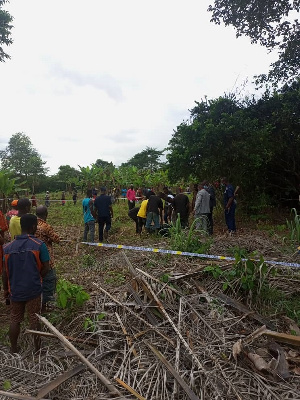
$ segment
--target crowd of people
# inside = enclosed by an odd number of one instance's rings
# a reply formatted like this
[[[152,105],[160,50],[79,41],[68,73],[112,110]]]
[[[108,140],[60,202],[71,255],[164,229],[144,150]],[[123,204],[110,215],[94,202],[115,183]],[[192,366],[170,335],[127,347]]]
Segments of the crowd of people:
[[[34,330],[39,330],[39,320],[37,315],[46,310],[47,306],[54,298],[56,278],[52,243],[58,243],[62,240],[51,225],[47,223],[48,209],[50,205],[50,194],[46,191],[45,204],[39,206],[34,193],[31,199],[23,198],[11,201],[11,208],[5,216],[0,210],[0,269],[2,276],[4,295],[6,301],[10,306],[10,320],[9,335],[12,352],[18,352],[18,339],[20,331],[20,326],[26,311],[28,316],[30,328]],[[155,193],[153,189],[135,190],[133,184],[125,191],[115,190],[108,194],[105,186],[101,187],[99,195],[95,189],[87,189],[86,196],[82,201],[82,208],[84,224],[83,241],[95,242],[95,224],[98,223],[98,235],[99,242],[107,241],[113,218],[113,203],[119,199],[117,195],[127,200],[129,217],[135,221],[136,233],[141,234],[143,230],[147,233],[158,232],[165,224],[170,225],[180,219],[181,228],[188,228],[190,213],[195,219],[196,229],[213,235],[213,211],[216,204],[215,188],[208,181],[204,181],[198,185],[194,185],[192,200],[190,201],[188,194],[179,190],[175,195],[167,186],[161,192]],[[222,183],[224,187],[224,206],[225,220],[230,234],[236,231],[235,219],[236,199],[236,191],[226,178],[222,178]],[[40,345],[40,339],[34,335],[34,340],[36,351]],[[64,206],[67,199],[63,191],[60,202]],[[9,239],[8,243],[4,244],[4,234],[7,230]],[[72,200],[75,206],[77,200],[77,193],[73,192]],[[31,213],[31,208],[35,208],[35,214]]]
[[[135,223],[135,229],[137,234],[141,234],[143,230],[147,233],[158,232],[166,225],[175,224],[179,218],[182,229],[189,226],[190,215],[192,214],[195,220],[196,229],[211,235],[213,234],[213,211],[216,205],[216,195],[214,186],[206,180],[201,183],[194,185],[193,196],[191,202],[188,196],[189,192],[184,193],[179,189],[175,195],[168,187],[164,187],[162,192],[155,193],[153,189],[141,188],[135,190],[132,184],[128,189],[114,190],[108,194],[105,187],[101,188],[99,196],[93,196],[93,191],[87,190],[86,197],[82,202],[85,228],[84,229],[84,241],[95,242],[95,225],[98,221],[99,227],[99,241],[108,240],[108,235],[111,228],[111,219],[113,216],[113,211],[112,204],[119,200],[118,196],[121,192],[121,199],[127,200],[128,208],[128,215]],[[221,183],[224,187],[223,201],[224,205],[225,220],[230,234],[236,233],[235,217],[236,199],[235,201],[236,192],[233,187],[229,182],[227,178],[222,178]]]

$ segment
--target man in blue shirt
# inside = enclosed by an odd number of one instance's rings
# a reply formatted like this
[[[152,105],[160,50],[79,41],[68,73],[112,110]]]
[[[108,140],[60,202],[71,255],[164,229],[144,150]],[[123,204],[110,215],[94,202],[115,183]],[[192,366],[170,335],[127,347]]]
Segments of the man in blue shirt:
[[[235,216],[236,204],[235,195],[235,191],[233,185],[231,185],[226,177],[225,177],[221,179],[221,184],[225,185],[225,189],[223,197],[224,205],[225,221],[228,228],[229,233],[231,234],[236,232]]]
[[[84,221],[85,226],[84,229],[84,233],[83,240],[87,242],[87,237],[89,231],[90,233],[90,241],[94,243],[95,227],[95,219],[94,215],[95,215],[94,207],[92,197],[92,190],[88,189],[86,193],[86,198],[84,198],[82,202]]]
[[[111,228],[111,218],[113,218],[113,213],[111,197],[107,195],[106,194],[106,189],[107,188],[103,187],[100,190],[101,194],[95,199],[94,204],[95,209],[96,207],[98,217],[99,233],[99,242],[103,242],[103,235],[104,227],[105,225],[105,229],[104,236],[107,241],[108,239],[108,233]]]
[[[10,321],[9,336],[11,344],[11,352],[15,353],[18,352],[17,343],[20,331],[20,324],[23,320],[26,309],[30,325],[30,329],[39,330],[40,326],[38,317],[35,315],[41,312],[42,279],[49,270],[49,253],[44,242],[34,236],[37,228],[37,217],[32,214],[23,214],[20,219],[21,229],[21,235],[17,235],[13,241],[4,246],[3,250],[4,256],[3,260],[4,264],[2,275],[4,294],[5,298],[10,298]],[[34,336],[35,351],[40,348],[40,340],[38,336]]]

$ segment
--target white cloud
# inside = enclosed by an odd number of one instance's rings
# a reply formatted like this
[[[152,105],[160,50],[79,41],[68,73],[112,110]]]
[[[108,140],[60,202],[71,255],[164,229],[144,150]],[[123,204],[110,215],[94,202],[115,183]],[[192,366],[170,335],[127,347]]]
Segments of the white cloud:
[[[55,173],[60,165],[87,166],[101,158],[119,165],[147,146],[161,149],[166,147],[176,126],[189,117],[189,109],[206,95],[213,98],[235,89],[248,77],[267,71],[269,64],[275,59],[262,47],[251,45],[247,38],[236,39],[233,29],[216,26],[209,22],[208,0],[166,0],[162,1],[120,0],[88,0],[84,2],[77,0],[16,0],[5,6],[14,17],[13,43],[8,50],[12,57],[10,61],[0,64],[1,109],[0,144],[16,132],[23,132],[31,138],[34,146],[46,161],[51,173]],[[250,83],[246,90],[254,90]]]

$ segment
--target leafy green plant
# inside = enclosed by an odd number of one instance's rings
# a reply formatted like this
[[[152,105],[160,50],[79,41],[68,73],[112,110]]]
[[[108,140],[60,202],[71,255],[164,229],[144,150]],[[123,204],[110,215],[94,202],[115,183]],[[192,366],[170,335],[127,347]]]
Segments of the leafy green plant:
[[[64,279],[60,279],[57,284],[57,289],[56,287],[57,295],[57,306],[63,309],[68,309],[70,310],[77,306],[82,306],[90,297],[88,293],[83,290],[82,286],[77,285],[70,282]]]
[[[276,274],[276,269],[268,267],[261,256],[259,260],[248,259],[242,257],[243,253],[238,253],[235,258],[235,263],[231,269],[222,270],[218,265],[214,266],[208,266],[203,270],[215,278],[223,281],[223,290],[231,289],[236,292],[240,292],[250,297],[250,299],[256,299],[264,289],[269,287],[267,280],[269,274]]]
[[[3,389],[6,391],[10,389],[11,389],[11,382],[9,380],[5,380],[3,383]]]
[[[291,241],[300,243],[300,215],[298,215],[297,211],[294,207],[291,211],[291,213],[293,217],[294,218],[290,221],[287,220],[286,222],[289,232],[289,237]]]
[[[195,227],[197,220],[194,220],[189,229],[185,228],[184,230],[181,226],[180,219],[179,214],[175,224],[171,226],[170,231],[170,243],[171,249],[181,251],[199,253],[206,253],[210,249],[212,242],[212,238],[201,238],[202,240],[200,242],[199,231],[195,231]]]

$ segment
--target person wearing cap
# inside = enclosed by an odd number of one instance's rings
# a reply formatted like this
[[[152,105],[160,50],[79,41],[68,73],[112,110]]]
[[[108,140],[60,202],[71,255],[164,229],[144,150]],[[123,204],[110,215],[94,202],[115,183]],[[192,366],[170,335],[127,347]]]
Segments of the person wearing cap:
[[[31,208],[31,203],[29,199],[27,198],[22,198],[18,200],[17,208],[18,212],[18,215],[14,216],[10,219],[9,226],[9,230],[12,241],[16,237],[14,236],[21,235],[21,227],[20,222],[21,216],[29,213]]]
[[[106,189],[105,187],[101,187],[99,196],[97,196],[94,202],[94,207],[96,208],[98,217],[99,235],[99,242],[103,242],[103,234],[105,238],[107,241],[108,237],[108,233],[111,228],[111,218],[113,218],[113,213],[111,197],[107,195],[106,194]],[[104,226],[105,228],[105,233],[104,230]]]
[[[6,219],[8,223],[9,223],[9,222],[11,218],[12,217],[18,215],[17,204],[18,204],[18,200],[16,199],[11,202],[11,208],[12,206],[11,210],[9,210],[6,214]]]

